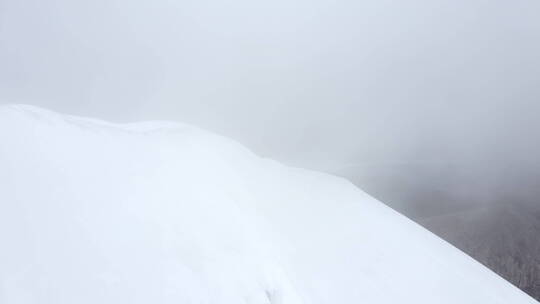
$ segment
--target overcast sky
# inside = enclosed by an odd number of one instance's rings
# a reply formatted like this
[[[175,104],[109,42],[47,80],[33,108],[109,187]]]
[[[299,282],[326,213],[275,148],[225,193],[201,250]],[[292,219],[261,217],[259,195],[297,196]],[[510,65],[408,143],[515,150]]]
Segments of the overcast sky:
[[[408,1],[278,0],[269,1],[167,0],[0,0],[0,103],[27,103],[62,112],[117,121],[164,119],[188,122],[236,139],[261,154],[290,163],[317,168],[329,168],[358,163],[425,162],[463,162],[488,164],[486,168],[503,163],[526,167],[537,166],[540,140],[540,0],[412,0]]]

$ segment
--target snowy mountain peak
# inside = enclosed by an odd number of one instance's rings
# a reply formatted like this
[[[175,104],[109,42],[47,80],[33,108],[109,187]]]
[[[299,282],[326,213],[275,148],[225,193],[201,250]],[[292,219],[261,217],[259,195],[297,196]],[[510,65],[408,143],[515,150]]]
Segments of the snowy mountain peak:
[[[461,252],[359,190],[347,181],[327,175],[288,167],[259,158],[235,142],[186,125],[166,122],[118,124],[58,114],[31,106],[0,106],[0,296],[0,303],[265,303],[279,304],[322,303],[535,303],[532,299]]]

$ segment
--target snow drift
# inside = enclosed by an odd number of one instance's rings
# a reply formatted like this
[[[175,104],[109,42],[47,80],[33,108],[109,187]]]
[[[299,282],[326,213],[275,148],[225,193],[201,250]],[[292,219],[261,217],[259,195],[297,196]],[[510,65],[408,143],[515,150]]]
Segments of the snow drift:
[[[258,157],[234,142],[186,125],[158,122],[121,125],[57,114],[28,106],[3,106],[0,112],[0,303],[93,303],[271,303],[275,304],[340,303],[534,303],[532,299],[464,254],[362,192],[345,180],[327,175],[289,167]]]

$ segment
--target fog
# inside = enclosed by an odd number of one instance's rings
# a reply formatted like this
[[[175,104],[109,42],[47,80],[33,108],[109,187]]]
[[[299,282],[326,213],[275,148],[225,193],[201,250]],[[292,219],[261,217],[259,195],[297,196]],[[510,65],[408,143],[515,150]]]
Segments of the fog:
[[[174,1],[108,0],[86,1],[50,0],[0,0],[0,102],[33,104],[61,112],[123,122],[152,119],[185,121],[233,138],[261,154],[290,164],[344,175],[376,195],[388,197],[390,205],[412,217],[456,211],[447,205],[427,212],[429,202],[415,207],[402,200],[405,192],[417,198],[420,192],[444,189],[451,192],[458,207],[496,202],[503,188],[535,198],[539,171],[540,128],[540,2],[535,0],[501,1],[444,1],[440,0],[390,1],[281,0],[273,1]],[[417,183],[402,192],[398,185]]]

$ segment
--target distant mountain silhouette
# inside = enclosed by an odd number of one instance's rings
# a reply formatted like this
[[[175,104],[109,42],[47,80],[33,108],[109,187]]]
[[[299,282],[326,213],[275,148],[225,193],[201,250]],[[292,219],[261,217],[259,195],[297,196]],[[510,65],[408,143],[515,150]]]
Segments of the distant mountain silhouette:
[[[494,173],[475,172],[474,164],[453,164],[418,162],[413,163],[399,162],[397,163],[379,163],[358,165],[341,168],[337,173],[348,178],[367,192],[396,210],[414,220],[439,236],[465,252],[538,300],[540,300],[540,186],[536,184],[540,179],[537,168],[532,166],[518,173],[497,168],[490,168]]]

